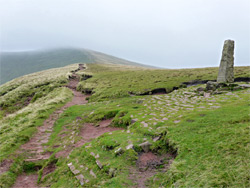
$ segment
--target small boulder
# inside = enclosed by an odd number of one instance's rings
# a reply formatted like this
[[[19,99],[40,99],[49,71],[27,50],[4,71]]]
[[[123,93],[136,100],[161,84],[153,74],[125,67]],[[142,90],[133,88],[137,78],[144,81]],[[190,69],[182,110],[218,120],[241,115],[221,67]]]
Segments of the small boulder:
[[[101,170],[103,167],[103,166],[99,160],[96,160],[96,163]]]
[[[121,147],[116,150],[115,151],[115,155],[118,156],[116,155],[121,155],[124,151]]]
[[[133,147],[133,144],[130,144],[127,146],[126,147],[127,150],[132,149],[133,149],[134,145]]]
[[[201,87],[199,87],[199,89],[198,87],[196,91],[200,92],[205,90],[205,88]]]
[[[96,176],[94,172],[93,172],[91,168],[90,172],[90,176],[91,174],[95,179],[96,177]]]
[[[204,96],[205,98],[209,98],[211,94],[212,93],[206,93],[205,91]]]
[[[147,141],[138,145],[143,149],[143,151],[147,153],[148,151],[149,153],[150,147],[152,144]]]
[[[218,83],[216,82],[208,81],[206,85],[206,90],[211,90],[215,91],[218,87]]]
[[[160,138],[160,136],[156,137],[153,139],[153,142],[155,142],[159,140]]]
[[[84,185],[84,177],[81,173],[80,175],[75,176],[79,181],[81,185]]]

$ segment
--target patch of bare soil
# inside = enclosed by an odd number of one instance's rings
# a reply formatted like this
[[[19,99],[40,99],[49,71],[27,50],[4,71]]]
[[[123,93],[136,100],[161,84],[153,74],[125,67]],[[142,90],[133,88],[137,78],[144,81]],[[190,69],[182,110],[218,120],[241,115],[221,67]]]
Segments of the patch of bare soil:
[[[55,158],[63,157],[67,157],[69,154],[73,149],[73,148],[82,146],[83,145],[86,143],[91,141],[91,140],[96,138],[107,132],[111,132],[117,130],[122,130],[122,128],[114,127],[109,127],[109,126],[112,121],[112,119],[108,119],[110,120],[104,120],[99,123],[99,126],[94,126],[94,124],[92,123],[85,123],[83,127],[80,131],[80,135],[82,139],[76,143],[71,145],[69,149],[67,149],[60,151],[54,155],[57,157]]]
[[[75,105],[82,105],[87,103],[86,96],[76,90],[76,88],[80,78],[77,74],[74,74],[79,70],[80,70],[84,68],[82,64],[80,64],[78,69],[77,70],[72,72],[72,76],[69,81],[68,85],[66,87],[70,88],[73,92],[74,95],[72,101],[69,102],[59,109],[52,113],[48,119],[44,121],[43,125],[37,129],[37,133],[25,144],[21,146],[21,149],[17,152],[20,154],[25,154],[27,158],[26,159],[25,161],[28,161],[33,162],[48,159],[51,155],[51,153],[47,152],[45,152],[46,148],[45,143],[47,143],[53,130],[53,127],[55,122],[63,111],[69,107]],[[37,175],[31,174],[32,175],[25,174],[19,175],[14,186],[15,187],[22,188],[26,188],[30,187],[34,188],[39,186],[36,185],[37,179]],[[47,169],[47,173],[52,172],[52,168]]]
[[[8,171],[8,170],[10,167],[13,161],[11,160],[5,159],[7,160],[3,160],[0,165],[0,175],[5,172]]]
[[[175,157],[174,155],[170,154],[161,155],[161,156],[155,154],[151,152],[147,152],[149,153],[143,153],[139,155],[136,165],[136,168],[131,168],[130,171],[130,176],[129,178],[137,185],[133,187],[142,188],[148,187],[146,185],[146,181],[151,177],[155,175],[156,173],[161,172],[166,172],[169,168]]]
[[[36,182],[37,182],[38,175],[36,174],[24,174],[26,173],[23,174],[19,176],[18,177],[16,181],[16,182],[12,188],[42,188],[38,186]],[[41,187],[44,188],[46,187]],[[21,181],[21,185],[20,183]]]

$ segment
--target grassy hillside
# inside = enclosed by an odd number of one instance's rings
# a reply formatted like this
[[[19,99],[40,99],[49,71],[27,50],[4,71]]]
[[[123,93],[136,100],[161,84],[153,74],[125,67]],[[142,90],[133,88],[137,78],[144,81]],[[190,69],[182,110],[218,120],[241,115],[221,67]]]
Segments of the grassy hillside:
[[[86,90],[93,90],[93,94],[90,99],[92,101],[108,100],[113,98],[126,97],[130,96],[131,94],[140,95],[147,93],[155,89],[160,88],[164,88],[168,92],[172,91],[176,87],[181,87],[182,83],[185,82],[195,80],[216,80],[218,72],[218,68],[208,68],[186,69],[156,69],[138,68],[136,69],[132,67],[123,68],[122,66],[117,65],[113,65],[109,66],[100,64],[92,64],[87,66],[90,68],[84,72],[87,74],[95,75],[86,81],[80,82],[78,88],[84,92]],[[235,77],[250,77],[250,67],[235,67]]]
[[[0,61],[1,65],[0,72],[0,84],[2,84],[13,79],[27,74],[36,72],[52,68],[62,67],[68,65],[81,62],[86,63],[98,63],[119,64],[141,66],[145,66],[143,65],[132,62],[102,53],[89,50],[81,49],[73,49],[56,49],[35,51],[19,52],[4,52],[0,53]]]
[[[82,91],[92,91],[88,104],[71,106],[64,111],[57,120],[48,142],[43,144],[47,147],[46,152],[51,154],[49,159],[36,162],[25,162],[25,155],[16,154],[21,145],[29,141],[36,131],[55,109],[61,106],[71,99],[73,93],[68,88],[62,87],[68,82],[69,72],[76,69],[78,65],[73,65],[32,74],[19,78],[0,86],[0,105],[1,109],[0,124],[0,163],[9,159],[13,162],[8,170],[0,175],[0,187],[11,187],[20,173],[38,174],[38,182],[41,186],[60,187],[135,187],[142,175],[150,178],[144,183],[149,187],[250,187],[249,164],[249,125],[250,121],[249,114],[249,89],[225,90],[207,97],[197,92],[197,88],[206,86],[198,85],[185,88],[181,83],[193,80],[215,80],[218,68],[166,70],[161,70],[130,66],[110,64],[88,64],[87,69],[77,72],[82,79],[77,88]],[[110,120],[112,127],[118,127],[123,129],[105,133],[101,136],[89,140],[80,147],[75,147],[82,138],[82,133],[90,122],[98,128],[103,120]],[[146,153],[141,144],[147,141],[150,145],[151,156],[165,157],[163,161],[143,169],[138,166],[141,156]],[[235,67],[235,77],[250,77],[249,72],[250,67]],[[166,94],[158,95],[150,95],[154,89],[165,89]],[[72,164],[77,171],[74,175],[68,165]],[[60,157],[59,153],[72,150],[69,154]],[[79,177],[80,173],[83,177],[84,185],[80,184]],[[85,81],[86,75],[93,76]],[[152,175],[145,175],[149,171]],[[53,170],[48,171],[53,166]]]

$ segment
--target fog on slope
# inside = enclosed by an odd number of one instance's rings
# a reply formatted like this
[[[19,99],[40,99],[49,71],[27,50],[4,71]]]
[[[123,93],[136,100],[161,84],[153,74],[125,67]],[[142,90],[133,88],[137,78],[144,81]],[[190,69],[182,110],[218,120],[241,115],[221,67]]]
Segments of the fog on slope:
[[[90,0],[75,0],[71,1],[67,0],[38,0],[34,1],[28,0],[0,0],[1,44],[1,50],[7,50],[34,49],[52,47],[60,47],[71,46],[92,49],[123,58],[157,66],[168,68],[176,68],[218,66],[220,60],[221,52],[224,40],[228,39],[232,39],[236,41],[235,56],[235,65],[248,65],[250,61],[249,52],[249,32],[250,34],[249,0],[205,0],[201,1],[195,0],[177,0],[173,1],[167,0],[125,0]]]
[[[33,51],[11,52],[2,52],[0,55],[1,64],[0,75],[0,84],[2,84],[13,79],[27,74],[36,72],[52,68],[56,68],[76,63],[97,63],[118,64],[138,66],[144,66],[146,65],[136,63],[98,52],[90,50],[83,49],[69,48],[63,48],[61,49],[54,49]]]

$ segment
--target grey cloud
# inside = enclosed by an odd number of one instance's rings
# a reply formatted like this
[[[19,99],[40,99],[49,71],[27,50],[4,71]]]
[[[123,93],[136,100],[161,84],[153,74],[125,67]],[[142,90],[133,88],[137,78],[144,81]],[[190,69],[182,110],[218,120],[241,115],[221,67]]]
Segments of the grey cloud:
[[[235,53],[236,65],[249,65],[250,59],[249,55],[250,31],[250,6],[248,0],[191,0],[187,1],[183,0],[93,0],[38,0],[34,1],[30,0],[0,0],[0,15],[1,27],[0,44],[1,50],[11,50],[34,49],[53,47],[63,47],[68,46],[88,48],[142,63],[169,68],[195,67],[218,66],[224,40],[229,38],[236,41],[236,51]]]

